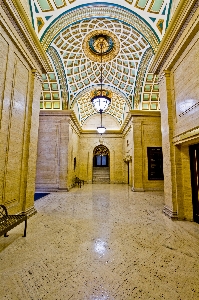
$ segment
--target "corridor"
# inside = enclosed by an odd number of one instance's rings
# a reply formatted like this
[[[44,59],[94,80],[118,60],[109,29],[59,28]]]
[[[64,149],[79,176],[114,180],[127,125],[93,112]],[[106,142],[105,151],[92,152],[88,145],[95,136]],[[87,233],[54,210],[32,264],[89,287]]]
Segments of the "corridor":
[[[9,232],[9,238],[0,237],[0,299],[18,300],[57,300],[128,300],[137,299],[148,300],[152,299],[183,300],[199,300],[199,224],[182,221],[172,221],[162,213],[163,203],[163,192],[146,192],[134,193],[128,185],[116,184],[86,184],[81,189],[76,187],[68,192],[62,192],[52,193],[34,202],[38,214],[28,219],[27,238],[22,238],[24,224],[21,224]]]

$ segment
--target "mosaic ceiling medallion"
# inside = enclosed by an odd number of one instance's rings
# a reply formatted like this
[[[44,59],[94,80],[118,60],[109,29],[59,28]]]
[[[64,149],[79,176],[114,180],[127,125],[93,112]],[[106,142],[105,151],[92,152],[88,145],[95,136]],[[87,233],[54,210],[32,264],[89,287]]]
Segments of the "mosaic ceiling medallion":
[[[91,32],[85,37],[85,38],[83,42],[83,49],[87,57],[91,59],[92,61],[99,62],[101,61],[101,53],[102,55],[102,60],[103,62],[107,62],[111,60],[116,57],[120,49],[120,44],[118,39],[116,35],[111,32],[107,30],[95,30]]]

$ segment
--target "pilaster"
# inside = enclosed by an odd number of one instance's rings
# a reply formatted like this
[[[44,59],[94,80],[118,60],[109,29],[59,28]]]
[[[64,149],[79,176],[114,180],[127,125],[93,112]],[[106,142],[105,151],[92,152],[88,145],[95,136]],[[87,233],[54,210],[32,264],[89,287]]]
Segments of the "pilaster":
[[[133,139],[134,143],[133,152],[133,159],[134,163],[132,179],[132,191],[139,192],[140,192],[144,191],[143,182],[143,154],[142,135],[142,122],[143,121],[139,120],[135,122],[133,122]]]
[[[173,121],[174,123],[174,116],[175,114],[173,96],[174,96],[173,91],[173,84],[172,79],[171,72],[165,69],[164,73],[164,77],[160,85],[161,101],[161,111],[163,112],[161,116],[162,141],[163,155],[164,184],[165,204],[163,212],[171,218],[177,218],[176,189],[176,181],[175,158],[175,147],[172,143],[174,126]]]
[[[27,111],[25,128],[24,141],[24,161],[22,169],[22,173],[24,177],[21,187],[21,201],[23,201],[23,207],[22,211],[29,213],[31,210],[31,214],[33,213],[34,203],[35,183],[36,171],[37,149],[38,134],[39,120],[39,111],[40,109],[38,100],[40,96],[41,87],[42,81],[41,77],[35,69],[32,69],[30,76],[29,94],[27,106]]]

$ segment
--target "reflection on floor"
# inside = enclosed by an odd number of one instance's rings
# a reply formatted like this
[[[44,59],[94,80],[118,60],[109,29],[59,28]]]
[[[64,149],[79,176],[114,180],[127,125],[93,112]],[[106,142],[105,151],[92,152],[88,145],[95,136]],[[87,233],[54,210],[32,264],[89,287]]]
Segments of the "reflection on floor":
[[[177,221],[173,222],[162,214],[163,202],[163,193],[156,192],[133,193],[128,185],[95,184],[93,185],[84,185],[83,189],[75,188],[68,192],[52,193],[34,202],[38,213],[28,220],[27,238],[22,238],[23,224],[11,230],[8,238],[0,237],[0,299],[38,300],[43,299],[56,300],[102,300],[109,299],[113,300],[152,299],[186,300],[199,299],[199,223]]]

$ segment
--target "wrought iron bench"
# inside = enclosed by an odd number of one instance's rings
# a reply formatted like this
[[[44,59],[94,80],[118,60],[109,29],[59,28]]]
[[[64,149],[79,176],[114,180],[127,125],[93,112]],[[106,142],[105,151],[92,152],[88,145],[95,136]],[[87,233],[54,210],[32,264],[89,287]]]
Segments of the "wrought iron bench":
[[[26,237],[27,221],[27,216],[25,215],[8,215],[7,209],[4,205],[0,205],[0,236],[4,235],[4,237],[8,237],[7,232],[9,231],[24,221],[25,221],[24,233],[23,237]]]
[[[76,176],[75,179],[75,184],[76,182],[81,189],[81,184],[85,185],[84,184],[84,180],[80,179]]]

